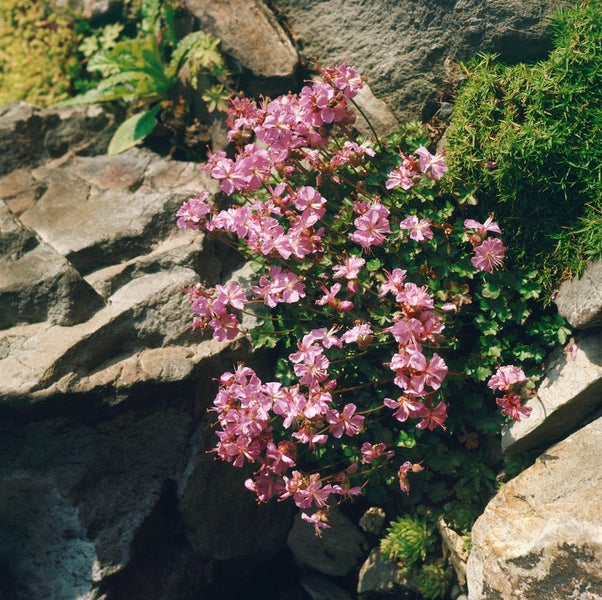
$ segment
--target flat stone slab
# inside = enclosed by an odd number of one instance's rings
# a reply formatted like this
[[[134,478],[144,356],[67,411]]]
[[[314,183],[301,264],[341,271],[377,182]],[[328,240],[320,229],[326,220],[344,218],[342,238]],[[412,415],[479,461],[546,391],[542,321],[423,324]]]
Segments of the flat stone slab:
[[[48,387],[68,374],[82,374],[123,351],[144,345],[145,339],[151,333],[137,330],[137,326],[145,317],[138,313],[146,311],[159,298],[164,308],[168,297],[174,296],[183,300],[180,288],[192,285],[196,280],[196,275],[192,270],[181,268],[167,272],[145,275],[132,281],[118,290],[109,300],[107,306],[94,314],[88,321],[69,327],[53,325],[47,322],[13,327],[0,333],[0,397],[24,396]],[[183,304],[178,327],[183,332],[190,318]],[[167,323],[155,322],[154,343],[161,346],[162,326]],[[175,317],[165,309],[163,313],[166,322]]]
[[[502,450],[509,454],[527,451],[560,439],[569,433],[582,421],[602,407],[602,333],[594,333],[577,339],[577,351],[574,357],[563,353],[552,363],[535,396],[527,401],[525,405],[532,409],[530,416],[519,421],[513,422],[502,431]]]
[[[40,243],[33,231],[23,226],[8,209],[4,202],[0,201],[0,330],[19,324],[47,321],[51,323],[68,326],[84,321],[104,304],[102,299],[71,265],[68,260],[48,244]]]
[[[602,597],[602,491],[602,418],[599,418],[561,442],[551,447],[529,468],[502,487],[477,520],[472,531],[472,551],[467,563],[468,600],[514,599],[519,600],[566,600],[573,597],[582,600],[596,600]]]
[[[194,163],[168,161],[146,150],[135,148],[117,156],[71,157],[56,164],[50,163],[34,170],[29,178],[22,177],[9,181],[10,185],[0,189],[0,200],[4,199],[14,211],[18,211],[21,222],[71,262],[76,269],[84,275],[105,266],[112,265],[152,251],[154,247],[175,231],[175,213],[185,199],[202,190],[214,191],[216,183]]]

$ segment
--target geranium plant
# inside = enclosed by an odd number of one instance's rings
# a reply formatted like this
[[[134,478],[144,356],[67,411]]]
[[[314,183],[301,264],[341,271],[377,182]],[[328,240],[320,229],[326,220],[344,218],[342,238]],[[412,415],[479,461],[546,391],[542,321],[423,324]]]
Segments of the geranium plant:
[[[274,381],[263,381],[250,366],[242,364],[219,377],[219,388],[212,407],[216,420],[215,456],[238,467],[251,464],[255,470],[245,485],[262,502],[291,498],[318,532],[327,527],[331,506],[366,492],[378,497],[383,488],[417,492],[424,508],[425,496],[461,528],[471,527],[470,518],[495,487],[495,475],[487,466],[485,437],[499,431],[505,415],[516,420],[529,415],[524,403],[547,347],[532,319],[530,300],[539,294],[531,273],[513,273],[504,267],[505,248],[494,215],[481,223],[470,218],[468,204],[452,195],[439,193],[439,182],[446,172],[445,156],[429,151],[423,129],[413,125],[384,140],[362,138],[355,133],[353,99],[364,82],[352,67],[321,68],[321,78],[296,93],[257,103],[246,98],[233,99],[228,113],[229,139],[235,152],[211,154],[205,167],[231,202],[226,208],[204,191],[184,203],[177,214],[179,228],[201,230],[237,248],[253,265],[257,279],[245,288],[233,281],[208,288],[200,284],[188,291],[195,328],[210,331],[218,341],[232,340],[243,333],[257,346],[273,347],[277,357]],[[242,329],[242,315],[251,312],[258,323],[249,330]],[[497,401],[504,414],[497,412],[490,390],[504,393]],[[560,323],[554,322],[546,330],[559,333]]]

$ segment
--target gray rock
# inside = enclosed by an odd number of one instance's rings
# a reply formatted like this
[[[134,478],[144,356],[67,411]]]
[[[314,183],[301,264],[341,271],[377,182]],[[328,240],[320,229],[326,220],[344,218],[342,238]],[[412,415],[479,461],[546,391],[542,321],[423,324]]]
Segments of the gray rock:
[[[75,597],[84,599],[92,587],[92,575],[96,558],[95,546],[88,539],[75,508],[66,501],[52,484],[44,481],[23,477],[9,480],[0,479],[0,564],[3,575],[0,584],[0,597],[15,600],[28,600],[32,598],[53,598],[57,600],[69,600]]]
[[[57,7],[67,7],[73,10],[80,12],[85,19],[94,21],[99,19],[108,17],[119,13],[123,7],[124,0],[51,0],[51,4]]]
[[[68,261],[47,244],[39,244],[35,234],[20,224],[12,215],[4,203],[0,200],[0,329],[5,329],[17,324],[47,321],[52,324],[68,326],[84,321],[104,304],[102,298],[81,277]]]
[[[382,508],[374,506],[367,509],[360,519],[359,524],[362,530],[368,533],[379,535],[383,532],[385,525],[386,513]]]
[[[368,3],[363,0],[279,0],[278,5],[299,40],[304,55],[325,66],[346,61],[360,70],[367,80],[375,95],[387,103],[399,120],[427,119],[440,107],[437,92],[445,76],[444,62],[447,57],[464,61],[474,57],[479,52],[496,52],[504,62],[531,61],[544,58],[552,43],[548,33],[549,19],[561,6],[571,6],[570,0],[536,0],[529,2],[518,0],[469,0],[430,2],[422,0],[375,1]]]
[[[68,152],[84,155],[93,155],[105,152],[116,126],[114,117],[103,108],[97,105],[81,106],[59,109],[41,109],[33,105],[22,102],[15,102],[0,108],[0,177],[16,169],[40,165],[45,161],[62,156]]]
[[[602,503],[602,419],[598,419],[549,449],[528,469],[505,485],[487,506],[484,513],[476,522],[472,531],[473,544],[467,567],[468,591],[469,600],[515,599],[526,600],[565,600],[569,598],[596,600],[602,597]]]
[[[561,286],[555,299],[559,312],[569,323],[573,327],[577,329],[587,329],[602,326],[602,259],[590,263],[580,278],[564,282]]]
[[[397,564],[381,552],[379,548],[374,548],[360,568],[358,580],[357,591],[360,598],[365,597],[369,598],[375,594],[392,594],[407,586],[408,580],[403,575]]]
[[[443,544],[444,554],[449,557],[449,562],[452,566],[455,572],[457,581],[460,588],[466,588],[466,564],[469,553],[466,548],[465,540],[459,534],[449,527],[443,518],[440,518],[437,523],[437,527]]]
[[[529,417],[511,423],[502,431],[502,450],[508,454],[525,451],[557,441],[568,434],[582,421],[602,407],[602,333],[592,333],[577,339],[577,352],[574,358],[567,354],[559,353],[548,369],[546,376],[538,387],[537,395],[524,403],[533,410]]]
[[[280,548],[291,526],[294,508],[292,504],[272,502],[267,504],[258,504],[253,493],[244,488],[243,480],[251,474],[246,470],[242,471],[216,459],[201,448],[188,466],[189,474],[182,484],[183,489],[181,500],[182,521],[194,546],[202,555],[213,559],[224,560],[243,557],[258,553],[268,556]],[[216,441],[208,426],[201,437],[207,443]]]
[[[372,92],[369,86],[366,84],[353,99],[359,110],[355,111],[357,115],[357,119],[354,125],[359,132],[368,137],[373,138],[375,133],[379,136],[385,137],[399,129],[400,124],[391,110],[386,103],[376,97]]]
[[[38,183],[43,182],[45,192],[34,205],[21,213],[20,220],[64,256],[81,272],[86,274],[97,268],[119,262],[147,252],[174,229],[174,216],[177,209],[190,194],[182,194],[182,181],[176,185],[177,193],[167,186],[153,186],[146,181],[146,169],[159,169],[153,162],[166,163],[151,153],[136,149],[115,157],[90,158],[77,157],[58,168],[43,166],[33,172]],[[204,187],[205,179],[199,169],[193,179],[188,178],[189,191]],[[164,188],[160,193],[149,191]]]
[[[264,78],[280,77],[289,78],[294,75],[298,62],[297,53],[286,34],[273,15],[262,0],[186,0],[187,9],[200,21],[201,29],[210,33],[221,40],[221,49],[230,55],[255,75]]]
[[[316,536],[313,526],[301,519],[300,514],[296,518],[287,540],[288,546],[299,563],[328,576],[343,577],[349,574],[360,562],[367,553],[367,543],[361,531],[346,517],[333,508],[329,513],[329,522],[332,528],[323,530],[321,537]]]

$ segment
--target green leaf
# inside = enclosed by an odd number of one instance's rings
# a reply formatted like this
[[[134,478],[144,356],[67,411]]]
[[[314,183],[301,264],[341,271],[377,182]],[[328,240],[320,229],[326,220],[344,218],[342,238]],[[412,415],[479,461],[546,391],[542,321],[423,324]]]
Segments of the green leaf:
[[[135,146],[151,133],[156,124],[156,116],[161,108],[159,104],[149,110],[135,115],[123,122],[116,131],[109,145],[108,150],[109,155],[117,154]]]
[[[375,258],[373,259],[372,259],[366,263],[366,267],[369,272],[374,272],[378,271],[382,268],[383,264],[381,260],[376,258]]]

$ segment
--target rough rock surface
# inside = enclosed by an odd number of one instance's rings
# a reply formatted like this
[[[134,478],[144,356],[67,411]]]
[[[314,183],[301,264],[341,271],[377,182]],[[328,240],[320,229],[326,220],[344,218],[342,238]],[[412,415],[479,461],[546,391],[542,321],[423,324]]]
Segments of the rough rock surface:
[[[264,78],[278,77],[289,78],[294,75],[298,62],[297,52],[285,32],[262,0],[186,0],[187,9],[199,19],[201,28],[217,37],[221,42],[221,49],[229,54],[255,75]]]
[[[567,281],[562,284],[555,299],[559,312],[575,329],[587,329],[602,326],[602,260],[598,260],[589,264],[581,278]]]
[[[69,149],[65,155],[39,165],[46,153],[32,158],[35,168],[15,170],[0,177],[0,428],[0,598],[13,600],[52,599],[165,599],[223,598],[223,591],[211,576],[212,565],[269,555],[284,545],[292,517],[289,505],[258,506],[243,485],[244,473],[216,463],[207,452],[215,442],[206,410],[215,393],[213,377],[249,355],[244,339],[222,344],[189,331],[189,311],[183,289],[201,279],[207,284],[249,277],[249,270],[198,233],[177,231],[174,213],[184,199],[202,189],[213,189],[212,183],[196,164],[170,161],[138,148],[117,156],[79,156]],[[32,109],[40,123],[61,122],[57,114]],[[15,121],[11,112],[0,123],[0,131],[9,131]]]
[[[477,52],[496,52],[507,62],[535,60],[544,57],[550,46],[549,19],[559,7],[571,5],[570,0],[460,0],[451,2],[447,0],[430,1],[424,0],[371,1],[361,0],[279,0],[276,4],[300,42],[302,54],[317,59],[320,64],[334,64],[346,60],[362,72],[376,96],[387,103],[400,120],[428,118],[439,108],[439,102],[448,99],[438,97],[437,92],[446,74],[445,59],[466,60],[475,56]]]
[[[577,351],[574,357],[567,353],[559,353],[555,360],[550,364],[545,377],[538,387],[536,396],[528,400],[525,404],[533,410],[528,418],[513,422],[502,433],[502,449],[508,454],[530,450],[550,443],[568,435],[575,427],[602,408],[602,333],[596,332],[576,338]]]
[[[395,562],[391,560],[377,548],[373,548],[361,567],[359,572],[357,588],[357,593],[360,598],[370,598],[374,596],[392,596],[402,593],[399,591],[407,586],[407,578],[403,577],[403,572],[400,570]]]
[[[43,110],[33,105],[22,102],[16,102],[0,107],[0,177],[14,170],[38,165],[47,160],[62,156],[68,151],[74,154],[93,155],[105,152],[111,137],[117,126],[113,115],[96,105],[75,107],[58,110]]]
[[[571,598],[594,600],[602,598],[602,505],[600,501],[602,494],[602,419],[598,419],[548,450],[528,469],[504,486],[477,521],[472,532],[473,544],[467,567],[469,600],[516,600],[564,600]]]
[[[103,305],[104,301],[73,267],[66,258],[49,245],[38,241],[36,235],[15,218],[4,203],[0,201],[0,330],[17,324],[47,321],[51,324],[68,326],[84,321]]]

